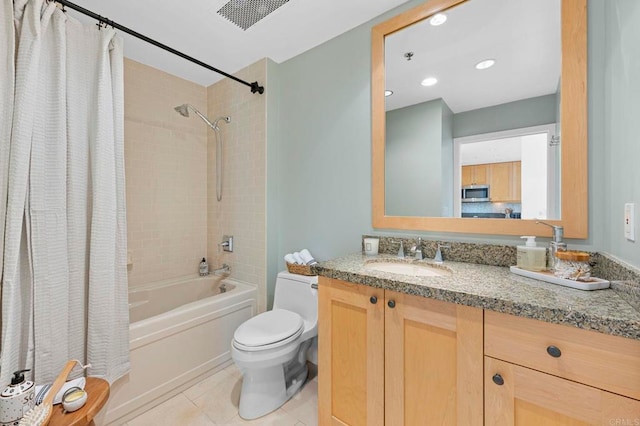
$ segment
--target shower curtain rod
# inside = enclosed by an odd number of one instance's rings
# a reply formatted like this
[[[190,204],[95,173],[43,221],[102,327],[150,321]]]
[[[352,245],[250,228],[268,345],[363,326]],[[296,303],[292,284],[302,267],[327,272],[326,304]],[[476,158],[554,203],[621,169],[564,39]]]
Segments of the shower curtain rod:
[[[50,0],[62,5],[64,7],[68,7],[82,14],[90,17],[98,21],[100,25],[110,26],[162,49],[196,64],[250,87],[252,93],[264,94],[264,87],[259,85],[257,81],[249,83],[192,57],[161,43],[137,32],[108,19],[80,6],[66,0]]]

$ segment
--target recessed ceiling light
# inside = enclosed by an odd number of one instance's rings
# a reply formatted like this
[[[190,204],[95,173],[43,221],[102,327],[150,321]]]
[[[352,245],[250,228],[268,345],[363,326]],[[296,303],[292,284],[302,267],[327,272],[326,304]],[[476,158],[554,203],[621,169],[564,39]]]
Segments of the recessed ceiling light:
[[[391,96],[393,93],[393,91],[389,90],[385,90],[385,97]]]
[[[447,21],[447,17],[445,14],[439,13],[435,15],[429,21],[432,26],[438,26],[443,24]]]
[[[487,59],[477,63],[475,66],[475,68],[479,70],[483,70],[492,67],[495,63],[496,61],[492,59]]]
[[[429,78],[425,78],[421,83],[421,85],[426,86],[432,86],[436,84],[437,84],[438,80],[436,78],[432,77],[427,77]]]

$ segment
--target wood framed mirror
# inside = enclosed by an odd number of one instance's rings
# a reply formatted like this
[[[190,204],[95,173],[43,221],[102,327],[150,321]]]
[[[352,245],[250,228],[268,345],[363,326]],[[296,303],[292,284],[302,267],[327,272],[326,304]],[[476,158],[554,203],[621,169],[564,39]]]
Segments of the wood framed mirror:
[[[587,102],[587,0],[552,0],[558,5],[557,30],[560,57],[557,62],[555,114],[558,134],[548,134],[547,146],[555,146],[558,152],[556,173],[557,185],[555,192],[556,206],[549,207],[550,211],[531,209],[519,219],[516,215],[510,216],[512,208],[506,208],[508,218],[463,217],[466,206],[463,201],[462,183],[469,173],[457,157],[450,167],[448,158],[444,162],[450,170],[447,186],[443,191],[445,201],[439,200],[436,210],[440,215],[415,211],[398,211],[397,205],[413,197],[407,185],[402,185],[392,199],[389,176],[385,177],[385,169],[391,170],[393,165],[387,155],[388,112],[385,90],[393,88],[387,86],[387,73],[385,55],[385,44],[404,31],[426,22],[437,14],[456,16],[463,8],[473,6],[476,10],[468,12],[473,17],[477,15],[477,9],[490,2],[514,9],[514,3],[501,0],[431,0],[375,26],[372,30],[372,210],[373,228],[424,231],[508,235],[527,235],[550,236],[551,232],[548,227],[536,224],[536,219],[564,227],[564,237],[583,239],[588,237],[588,169]],[[520,176],[520,164],[515,160],[510,167],[503,158],[492,167],[494,196],[491,203],[519,197],[520,187],[514,189],[519,195],[496,195],[508,191],[500,188],[512,174],[518,173],[518,179],[532,180],[529,174]],[[476,112],[483,108],[515,114],[520,104],[508,98],[506,102],[493,100],[489,107],[482,105],[479,109],[471,102],[461,106],[447,94],[438,98],[438,102],[456,104],[448,116],[460,121],[471,107]],[[421,170],[413,180],[418,181],[422,197],[432,198],[428,171],[438,167],[426,164],[414,166],[405,161],[404,167]],[[458,147],[470,141],[485,140],[490,136],[500,135],[514,129],[507,127],[495,132],[487,131],[472,135],[449,135],[453,146]],[[454,50],[464,52],[461,44],[451,48],[438,45],[448,40],[462,41],[451,36],[431,41],[433,48],[431,57],[446,56]],[[510,62],[496,58],[501,67],[513,67],[513,79],[521,75]],[[476,28],[463,35],[468,39],[479,39],[481,31]],[[412,64],[421,64],[408,50],[402,59]],[[520,129],[525,135],[540,127],[522,125]],[[483,30],[498,20],[482,20]],[[409,100],[401,108],[426,101]],[[495,92],[509,93],[511,89],[505,85]],[[448,71],[442,76],[444,80],[456,73]],[[474,19],[459,19],[460,22],[475,23]],[[511,24],[524,27],[515,17]],[[467,53],[468,59],[473,66],[475,60]],[[547,101],[543,96],[538,96],[535,101]],[[523,37],[522,40],[533,40],[538,37]],[[415,91],[422,89],[418,80]],[[460,86],[461,82],[453,82],[451,86]],[[423,128],[421,135],[432,130]],[[501,26],[508,21],[502,16]],[[406,125],[402,124],[396,128],[406,129]],[[519,12],[527,14],[533,13],[526,10]],[[528,82],[524,86],[534,86]],[[539,217],[537,211],[543,211]]]

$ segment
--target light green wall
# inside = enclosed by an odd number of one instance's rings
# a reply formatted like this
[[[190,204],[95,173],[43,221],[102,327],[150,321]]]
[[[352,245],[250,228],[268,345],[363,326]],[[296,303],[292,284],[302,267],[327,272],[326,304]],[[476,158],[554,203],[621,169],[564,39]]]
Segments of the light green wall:
[[[441,99],[430,101],[386,112],[385,177],[385,211],[388,216],[440,216],[442,212],[442,171],[443,107],[447,107]]]
[[[444,217],[448,217],[453,215],[454,173],[454,157],[453,134],[453,126],[454,114],[444,100],[442,100],[442,151],[441,155],[442,173],[442,207],[440,215]]]
[[[454,138],[521,128],[552,123],[556,123],[556,115],[557,103],[555,94],[546,95],[468,111],[455,114],[453,124],[453,134]]]
[[[607,230],[606,250],[618,257],[640,267],[640,90],[640,2],[636,0],[617,0],[606,2],[605,10],[606,46],[606,57],[604,75],[605,106],[604,111],[605,122],[604,139],[607,147],[605,159],[605,186],[608,197],[605,202]],[[624,238],[623,219],[625,202],[634,202],[636,206],[636,242],[630,242]]]
[[[278,136],[270,134],[268,152],[279,157],[279,170],[268,170],[268,187],[277,186],[277,200],[269,200],[267,216],[278,215],[273,220],[277,228],[268,230],[268,247],[277,247],[278,268],[285,267],[281,257],[287,252],[307,246],[318,259],[323,260],[360,250],[362,233],[415,235],[458,241],[499,243],[517,245],[518,237],[412,232],[372,229],[371,217],[370,27],[421,2],[412,1],[273,68],[281,82],[276,103],[280,115]],[[588,70],[589,74],[589,238],[585,240],[569,240],[569,246],[576,249],[608,251],[640,267],[638,244],[626,244],[622,237],[621,222],[612,225],[607,219],[621,217],[622,203],[630,198],[640,205],[640,173],[637,136],[640,132],[638,116],[639,95],[637,47],[640,43],[639,31],[630,25],[638,21],[636,0],[617,0],[606,5],[608,27],[605,31],[605,0],[589,0]],[[608,92],[605,105],[605,60]],[[605,48],[614,49],[605,56]],[[271,143],[279,145],[272,150]]]
[[[275,279],[280,267],[279,261],[284,254],[280,254],[280,242],[279,219],[281,215],[281,195],[279,186],[280,172],[282,166],[280,150],[281,145],[280,126],[281,121],[279,104],[280,90],[280,81],[277,63],[267,59],[265,92],[266,100],[266,127],[267,133],[266,168],[266,251],[267,309],[271,309],[272,305]]]

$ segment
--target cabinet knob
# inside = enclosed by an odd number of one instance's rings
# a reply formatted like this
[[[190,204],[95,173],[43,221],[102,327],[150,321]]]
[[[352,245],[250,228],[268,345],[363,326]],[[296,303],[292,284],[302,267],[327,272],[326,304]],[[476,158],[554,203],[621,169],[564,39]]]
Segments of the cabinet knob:
[[[498,385],[502,386],[504,384],[504,380],[502,376],[500,374],[496,373],[492,378],[493,382]]]
[[[388,303],[389,308],[394,308],[396,305],[395,301],[393,300],[389,300]]]
[[[376,296],[371,296],[370,299],[370,303],[372,304],[376,304],[378,299],[377,298]]]
[[[558,347],[551,345],[547,347],[547,353],[551,356],[555,358],[559,358],[561,355],[561,351]]]

